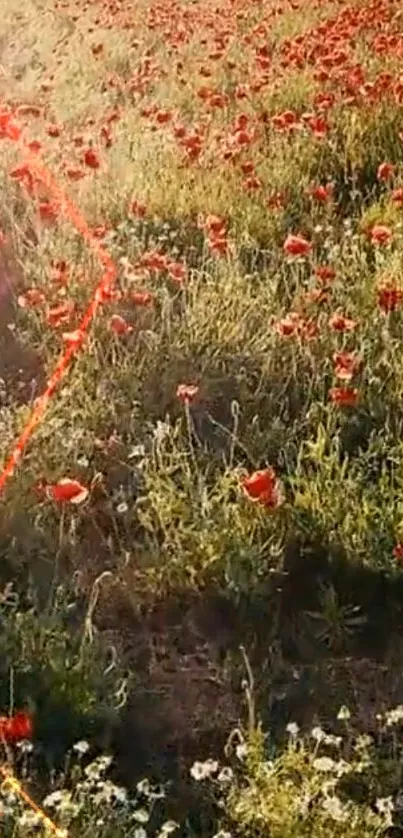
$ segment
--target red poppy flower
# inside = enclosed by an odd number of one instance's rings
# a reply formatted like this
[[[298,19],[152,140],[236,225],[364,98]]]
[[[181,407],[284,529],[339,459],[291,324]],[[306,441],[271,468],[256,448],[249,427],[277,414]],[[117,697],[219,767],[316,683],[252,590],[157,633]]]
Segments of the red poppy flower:
[[[270,209],[276,210],[280,210],[284,208],[286,203],[286,195],[280,191],[276,191],[269,196],[266,201],[266,206]]]
[[[147,209],[146,205],[134,199],[131,203],[130,207],[130,211],[137,217],[139,218],[143,218],[145,216]]]
[[[379,245],[385,245],[389,244],[392,240],[393,234],[389,227],[385,225],[376,225],[370,230],[370,235],[372,244]]]
[[[403,207],[403,188],[399,187],[392,191],[391,195],[391,199],[393,203],[400,207]]]
[[[63,303],[53,308],[48,310],[46,318],[49,326],[56,327],[67,322],[73,314],[75,307],[73,301],[68,301],[70,302]]]
[[[39,152],[42,148],[42,143],[38,140],[31,140],[27,145],[31,152],[35,154]]]
[[[245,176],[248,175],[254,174],[255,170],[255,164],[251,161],[245,161],[240,164],[240,167],[242,171]]]
[[[173,131],[174,136],[178,139],[182,139],[187,136],[186,135],[186,129],[184,125],[178,124],[174,126]]]
[[[32,288],[26,290],[25,294],[20,295],[17,300],[18,304],[21,308],[26,308],[38,306],[42,305],[46,299],[45,294],[37,288]]]
[[[333,359],[335,367],[335,374],[338,379],[348,382],[351,381],[354,375],[359,369],[361,362],[355,353],[351,352],[337,352],[333,354]]]
[[[168,265],[168,273],[171,278],[172,279],[179,284],[180,284],[185,280],[186,276],[186,267],[182,263],[178,262],[170,262]]]
[[[301,328],[303,318],[296,312],[290,312],[284,317],[274,323],[274,328],[277,333],[278,334],[283,337],[290,337],[295,335],[299,333]]]
[[[0,112],[0,139],[9,139],[13,141],[18,141],[21,135],[21,130],[17,124],[13,122],[11,113],[8,111],[4,112]]]
[[[83,156],[83,161],[88,168],[97,169],[100,167],[100,161],[99,156],[97,152],[94,148],[90,147],[86,149],[86,150]]]
[[[272,466],[265,469],[257,471],[249,476],[242,479],[242,486],[244,491],[249,498],[269,508],[275,508],[279,506],[282,501],[282,496],[280,484]]]
[[[85,501],[89,494],[89,489],[75,480],[72,480],[68,478],[62,478],[57,484],[51,485],[47,485],[45,488],[45,492],[48,498],[60,503],[69,502],[78,505]]]
[[[307,119],[307,123],[311,129],[313,134],[319,139],[325,137],[329,130],[329,126],[326,120],[322,117],[313,115]]]
[[[242,184],[243,188],[247,191],[254,191],[260,189],[262,186],[262,181],[257,176],[251,175],[244,180]]]
[[[213,254],[219,256],[223,256],[227,254],[229,246],[228,240],[224,237],[210,237],[208,240],[208,244],[210,249]]]
[[[335,269],[329,266],[317,266],[315,269],[315,275],[321,282],[326,283],[332,280],[336,277],[336,273]]]
[[[289,110],[282,113],[274,115],[271,120],[274,127],[281,131],[293,129],[297,126],[299,121],[297,115],[293,111]]]
[[[399,542],[394,546],[393,553],[394,559],[395,557],[397,561],[402,562],[403,560],[403,543]]]
[[[156,122],[160,125],[162,125],[166,124],[172,120],[173,115],[171,111],[158,110],[155,114],[155,118]]]
[[[345,406],[352,407],[356,405],[358,400],[358,389],[349,387],[334,387],[329,390],[329,397],[331,401],[335,404],[339,406]]]
[[[61,126],[55,123],[50,123],[47,127],[47,135],[53,138],[56,138],[60,136],[62,130]]]
[[[312,244],[302,237],[301,236],[289,235],[286,239],[284,243],[283,248],[284,252],[288,255],[295,256],[306,256],[311,252],[312,248]]]
[[[22,184],[31,196],[34,194],[39,185],[39,181],[32,172],[31,167],[27,164],[20,164],[9,171],[10,178],[19,182]]]
[[[217,216],[213,215],[209,215],[201,225],[210,235],[221,236],[225,232],[226,224],[225,220]]]
[[[358,323],[354,320],[350,318],[339,312],[335,312],[330,316],[329,321],[329,327],[335,331],[344,332],[353,331],[357,327]]]
[[[398,287],[394,281],[388,281],[380,285],[377,290],[377,301],[381,310],[386,313],[396,310],[402,303],[403,299],[403,291]]]
[[[24,711],[20,711],[10,717],[0,717],[0,739],[9,743],[17,742],[25,739],[29,739],[32,737],[33,727],[31,716]]]
[[[379,165],[377,172],[377,177],[379,181],[385,182],[389,180],[394,174],[395,168],[392,163],[384,162]]]
[[[311,197],[320,202],[325,202],[331,199],[334,189],[334,185],[331,183],[324,185],[314,185],[308,189],[308,193]]]
[[[168,265],[168,261],[166,255],[156,250],[144,252],[139,261],[139,265],[155,271],[162,271],[167,269]]]
[[[327,302],[329,298],[328,293],[328,288],[322,287],[320,288],[316,288],[309,291],[304,295],[304,297],[307,303],[315,303],[319,304]]]
[[[242,130],[237,130],[234,134],[234,140],[238,146],[246,146],[251,144],[253,140],[253,135],[250,131]]]
[[[193,402],[197,396],[199,392],[199,387],[196,385],[183,384],[179,384],[176,391],[177,398],[183,403],[188,404]]]
[[[302,319],[301,328],[301,335],[304,339],[308,341],[313,340],[318,337],[319,333],[319,329],[317,323],[312,319]]]
[[[120,291],[113,288],[109,285],[102,287],[98,288],[95,293],[95,299],[98,304],[102,304],[106,302],[121,302],[122,295]]]
[[[55,201],[40,201],[38,209],[41,220],[50,221],[54,221],[58,218],[59,212],[59,204]]]
[[[133,328],[122,316],[115,314],[110,318],[109,323],[109,329],[117,335],[125,335],[133,332]]]
[[[403,190],[401,186],[396,189],[394,189],[390,196],[394,204],[395,204],[399,207],[403,207]]]
[[[201,153],[203,148],[203,141],[201,137],[197,134],[193,134],[181,140],[180,145],[184,150],[186,154],[187,158],[190,162],[197,160]]]

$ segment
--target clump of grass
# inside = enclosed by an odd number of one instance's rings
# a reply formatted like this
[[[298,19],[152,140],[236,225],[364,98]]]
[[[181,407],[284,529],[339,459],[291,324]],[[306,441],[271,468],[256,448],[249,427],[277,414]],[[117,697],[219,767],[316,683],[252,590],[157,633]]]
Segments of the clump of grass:
[[[27,707],[35,718],[35,735],[47,760],[56,763],[64,758],[66,749],[78,735],[98,734],[102,728],[113,726],[118,717],[118,707],[127,691],[130,679],[118,665],[116,650],[101,643],[93,622],[99,587],[103,582],[102,578],[95,583],[90,601],[80,603],[73,591],[60,586],[47,598],[47,606],[43,601],[45,592],[28,590],[24,597],[18,595],[12,584],[5,585],[0,601],[0,611],[2,627],[1,643],[0,702],[2,707]]]
[[[90,747],[86,740],[78,740],[73,746],[67,757],[64,770],[52,779],[51,789],[44,798],[39,811],[33,811],[19,799],[14,789],[9,791],[5,785],[0,794],[1,798],[4,835],[8,838],[31,838],[41,830],[49,832],[52,828],[42,822],[44,814],[53,823],[57,836],[83,836],[91,838],[96,834],[106,838],[125,838],[142,835],[165,837],[177,831],[179,825],[175,821],[164,819],[165,789],[153,784],[146,779],[138,782],[136,790],[132,791],[114,782],[107,776],[113,760],[109,754],[88,758]],[[25,765],[25,781],[29,782],[31,765],[33,757],[26,744],[22,743],[21,752]]]
[[[288,741],[279,753],[270,748],[270,737],[264,735],[260,728],[253,729],[235,746],[237,757],[229,766],[212,759],[194,764],[191,772],[194,779],[211,792],[221,808],[219,835],[278,836],[290,838],[302,835],[320,837],[326,835],[373,838],[387,834],[390,829],[399,827],[401,814],[399,791],[400,778],[399,757],[396,747],[403,709],[399,707],[379,717],[377,732],[369,734],[355,730],[349,709],[343,705],[340,709],[331,733],[317,725],[304,734],[293,721],[287,725]]]

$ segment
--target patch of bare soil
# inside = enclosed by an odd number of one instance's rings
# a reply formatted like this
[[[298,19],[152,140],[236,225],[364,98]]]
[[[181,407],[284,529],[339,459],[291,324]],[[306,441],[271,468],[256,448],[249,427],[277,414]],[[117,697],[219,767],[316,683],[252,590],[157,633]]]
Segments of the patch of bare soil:
[[[229,604],[207,596],[205,601],[191,596],[157,604],[147,612],[137,615],[119,591],[109,588],[106,582],[99,603],[97,624],[106,642],[116,648],[120,660],[133,674],[134,680],[121,724],[112,736],[112,747],[118,755],[119,771],[128,783],[147,772],[161,779],[165,775],[186,779],[193,760],[206,758],[222,752],[229,735],[238,724],[243,711],[243,694],[240,678],[235,677],[232,655],[238,656],[236,618]]]
[[[403,676],[401,670],[401,640],[399,646],[399,657],[393,655],[382,661],[369,658],[342,657],[324,661],[317,665],[289,667],[288,671],[282,685],[273,690],[270,712],[265,719],[265,725],[281,738],[289,721],[297,722],[305,732],[318,723],[331,730],[335,730],[339,725],[336,715],[342,706],[348,706],[356,729],[375,735],[378,727],[377,715],[382,714],[403,702]]]

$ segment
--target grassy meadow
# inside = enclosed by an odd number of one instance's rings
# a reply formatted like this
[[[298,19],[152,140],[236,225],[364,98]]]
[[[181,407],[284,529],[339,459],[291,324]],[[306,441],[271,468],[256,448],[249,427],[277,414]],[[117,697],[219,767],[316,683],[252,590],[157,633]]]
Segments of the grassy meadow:
[[[403,279],[403,13],[398,0],[28,0],[20,4],[0,0],[0,458],[4,467],[66,349],[76,350],[12,474],[0,486],[0,773],[0,835],[6,838],[166,838],[171,835],[213,838],[372,838],[403,835],[402,767],[403,677]],[[90,237],[115,264],[116,280],[99,288],[104,268]],[[22,799],[10,773],[54,821],[54,827]],[[93,299],[99,307],[84,329],[83,317]],[[62,192],[56,197],[43,169]]]

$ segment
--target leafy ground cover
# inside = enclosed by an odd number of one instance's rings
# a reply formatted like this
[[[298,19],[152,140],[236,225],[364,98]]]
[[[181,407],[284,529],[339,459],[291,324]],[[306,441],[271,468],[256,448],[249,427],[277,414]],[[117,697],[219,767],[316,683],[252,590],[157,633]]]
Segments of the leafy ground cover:
[[[398,829],[400,766],[397,726],[403,694],[401,673],[403,562],[402,367],[403,144],[402,11],[394,0],[266,2],[187,0],[151,2],[28,1],[20,8],[0,0],[0,231],[0,454],[5,463],[65,348],[80,345],[21,461],[1,493],[1,725],[5,762],[44,800],[70,835],[137,836],[174,831],[274,836],[383,834]],[[116,281],[98,295],[99,310],[85,336],[80,323],[102,275],[102,264],[38,173],[38,160],[65,193],[117,267]],[[28,835],[36,827],[6,788],[6,834]],[[250,713],[241,730],[233,767],[233,733]],[[12,125],[19,127],[24,145],[12,141]],[[332,732],[317,734],[319,722]]]

